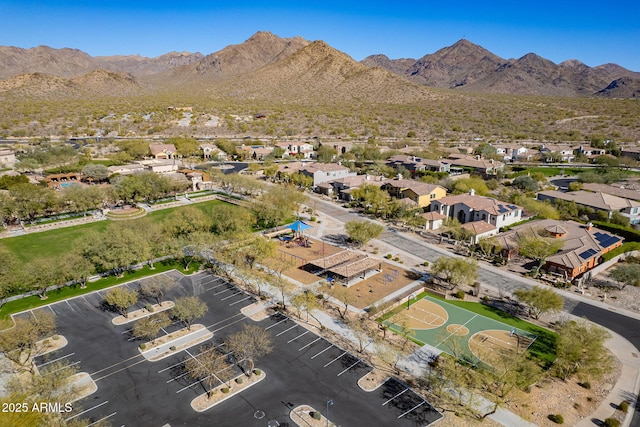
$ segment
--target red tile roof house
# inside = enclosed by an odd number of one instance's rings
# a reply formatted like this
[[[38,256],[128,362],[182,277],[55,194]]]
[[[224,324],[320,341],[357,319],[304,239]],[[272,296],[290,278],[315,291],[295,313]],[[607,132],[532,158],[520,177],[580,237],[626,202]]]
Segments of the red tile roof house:
[[[553,203],[556,200],[572,201],[578,205],[589,207],[597,211],[602,211],[607,213],[609,217],[616,211],[629,218],[631,224],[636,224],[640,223],[640,202],[633,200],[601,192],[582,191],[566,192],[562,192],[553,190],[537,192],[537,199],[541,201],[548,200]]]
[[[563,221],[547,219],[529,222],[516,227],[501,235],[500,240],[505,242],[510,246],[516,246],[519,238],[524,235],[539,235],[540,230],[544,230],[547,236],[563,240],[564,245],[560,251],[547,259],[543,267],[546,271],[560,275],[566,280],[572,280],[578,278],[602,262],[602,255],[622,245],[624,239],[594,227],[589,224],[584,225],[574,221]]]
[[[431,202],[429,211],[434,212],[438,212],[450,218],[457,218],[461,224],[477,221],[482,221],[490,224],[498,229],[518,222],[522,220],[522,216],[523,208],[517,205],[500,201],[489,197],[475,196],[473,190],[468,194],[463,194],[445,197]]]
[[[300,173],[309,176],[313,178],[313,184],[314,188],[322,183],[346,177],[357,176],[356,172],[351,172],[350,169],[339,164],[331,163],[307,162],[293,162],[291,163],[281,164],[278,169],[278,173]]]
[[[150,144],[149,147],[152,156],[156,159],[164,160],[169,159],[173,159],[177,154],[176,147],[172,144]]]

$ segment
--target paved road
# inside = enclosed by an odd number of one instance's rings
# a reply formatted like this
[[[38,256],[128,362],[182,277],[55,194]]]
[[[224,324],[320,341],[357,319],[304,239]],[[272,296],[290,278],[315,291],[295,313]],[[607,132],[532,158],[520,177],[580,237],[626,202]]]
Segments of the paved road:
[[[622,336],[630,342],[638,349],[640,349],[640,316],[631,317],[617,312],[615,308],[593,303],[583,300],[579,296],[566,292],[562,292],[565,302],[565,310],[569,313],[580,317],[584,317],[613,331]],[[416,238],[392,231],[388,226],[378,239],[401,250],[423,259],[431,263],[442,256],[457,256],[439,248],[421,241]],[[511,293],[517,289],[524,288],[530,288],[538,283],[532,280],[480,263],[479,274],[479,282],[485,286]],[[309,204],[313,206],[315,201],[315,209],[343,222],[362,219],[361,216],[337,205],[315,197]],[[630,426],[640,427],[640,411],[637,406]]]

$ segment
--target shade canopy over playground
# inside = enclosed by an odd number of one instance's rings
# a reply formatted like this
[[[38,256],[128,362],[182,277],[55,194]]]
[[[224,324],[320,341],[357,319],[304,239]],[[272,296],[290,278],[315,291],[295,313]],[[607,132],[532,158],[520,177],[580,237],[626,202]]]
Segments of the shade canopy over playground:
[[[287,227],[297,233],[300,233],[305,230],[312,228],[313,227],[309,225],[300,220],[298,220],[291,224]]]

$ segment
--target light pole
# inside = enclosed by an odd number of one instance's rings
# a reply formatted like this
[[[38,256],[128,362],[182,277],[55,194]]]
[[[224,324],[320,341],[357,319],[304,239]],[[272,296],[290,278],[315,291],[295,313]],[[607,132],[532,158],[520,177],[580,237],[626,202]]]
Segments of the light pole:
[[[326,423],[327,427],[329,427],[329,406],[333,406],[334,403],[332,399],[327,398],[326,403],[326,417],[327,421]]]

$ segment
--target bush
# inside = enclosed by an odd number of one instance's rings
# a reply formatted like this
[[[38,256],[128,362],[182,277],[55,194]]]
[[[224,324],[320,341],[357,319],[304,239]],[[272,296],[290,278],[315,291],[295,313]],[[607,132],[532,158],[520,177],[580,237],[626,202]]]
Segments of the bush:
[[[243,379],[241,378],[236,378],[235,381],[237,384],[241,384],[243,383]]]
[[[590,382],[586,381],[578,384],[580,385],[580,386],[586,389],[591,389],[591,385]]]
[[[385,256],[386,259],[391,259],[392,257],[392,255],[390,254],[388,254],[386,255]]]
[[[603,423],[603,427],[618,427],[620,426],[620,422],[617,420],[613,418],[606,418]]]
[[[429,262],[428,261],[425,261],[421,264],[425,267],[428,267],[429,266]]]
[[[549,416],[548,414],[548,419],[557,424],[563,424],[564,422],[563,416],[559,414],[550,414]]]
[[[321,415],[320,412],[316,411],[315,411],[311,412],[312,419],[313,418],[317,420],[319,420],[321,419]]]
[[[465,292],[461,290],[455,292],[455,295],[458,299],[463,300],[465,297]]]
[[[628,412],[629,406],[629,402],[625,400],[618,405],[618,409],[623,412],[626,413]]]
[[[171,346],[170,349],[171,351],[175,351],[176,349],[176,347],[175,346]]]
[[[145,307],[148,312],[153,312],[154,310],[153,306],[150,304],[146,304]]]
[[[397,256],[392,259],[397,262],[401,259]]]
[[[140,344],[139,347],[141,350],[145,350],[147,346],[145,345],[147,344],[142,343],[144,344]]]
[[[254,369],[253,372],[255,375],[259,375],[258,376],[262,374],[262,371],[259,369]]]
[[[226,393],[225,394],[230,392],[230,391],[229,387],[225,387],[221,388],[222,393]]]

